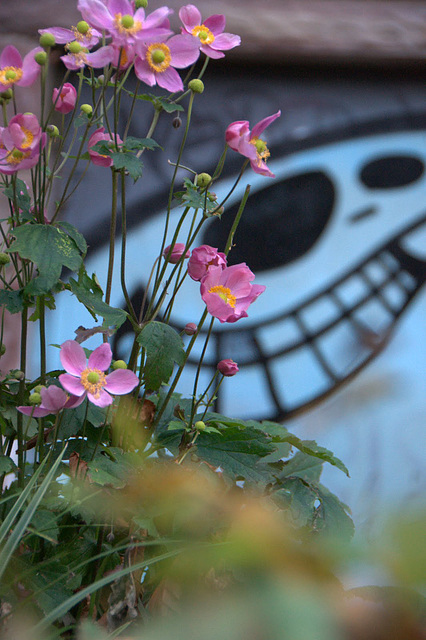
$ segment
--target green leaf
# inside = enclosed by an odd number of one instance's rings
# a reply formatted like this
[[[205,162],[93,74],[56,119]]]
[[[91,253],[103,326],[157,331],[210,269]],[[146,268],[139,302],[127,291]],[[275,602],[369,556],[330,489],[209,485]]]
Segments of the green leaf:
[[[124,310],[112,307],[105,303],[102,299],[102,291],[99,287],[94,277],[91,279],[86,274],[77,282],[71,277],[69,281],[69,287],[71,291],[77,298],[88,310],[96,321],[99,314],[104,320],[104,326],[110,327],[111,326],[118,328],[124,323],[127,318],[127,314]]]
[[[6,290],[2,290],[0,293],[0,306],[5,306],[8,311],[12,314],[19,313],[23,311],[24,305],[23,306],[22,291],[20,290],[12,291]]]
[[[177,192],[173,196],[181,206],[190,207],[203,210],[208,214],[217,208],[217,204],[216,200],[211,200],[208,196],[208,192],[201,192],[199,188],[195,185],[189,179],[185,179],[184,182],[185,191]]]
[[[348,514],[349,508],[343,503],[323,485],[319,485],[316,488],[317,497],[321,503],[316,510],[314,518],[315,531],[338,537],[344,540],[350,540],[354,533],[354,525],[352,520]]]
[[[345,473],[350,478],[348,470],[342,461],[329,450],[319,445],[315,441],[307,440],[302,440],[290,433],[283,439],[307,455],[313,456],[331,464],[331,465],[335,466]]]
[[[157,390],[163,382],[167,383],[173,372],[174,362],[181,366],[184,364],[185,354],[182,338],[177,331],[168,325],[157,321],[153,321],[146,325],[142,330],[138,337],[138,341],[146,350],[146,358],[144,370],[144,378],[147,389],[152,390]]]
[[[151,138],[138,138],[130,136],[125,139],[124,148],[131,151],[144,149],[153,150],[156,148],[161,148],[159,144],[155,140]]]
[[[49,225],[27,224],[14,229],[13,234],[16,239],[7,252],[17,252],[23,258],[30,260],[36,264],[40,275],[30,282],[25,289],[27,293],[34,295],[40,295],[48,293],[59,280],[63,266],[77,272],[83,262],[78,248],[74,240],[54,226]]]
[[[113,152],[111,156],[113,160],[113,165],[116,170],[125,169],[136,183],[139,177],[141,177],[143,165],[141,159],[130,153],[124,152]]]
[[[284,462],[282,470],[279,476],[282,479],[290,476],[300,478],[308,482],[318,483],[320,478],[323,467],[323,462],[316,458],[298,451],[290,460]]]
[[[127,453],[123,453],[117,449],[110,449],[114,454],[114,461],[106,455],[97,455],[92,461],[88,462],[88,467],[90,475],[92,481],[103,486],[109,486],[117,488],[123,488],[126,484],[129,477],[134,472],[137,467],[138,459],[135,454]]]
[[[62,228],[66,233],[74,241],[82,255],[85,256],[87,252],[87,244],[84,237],[73,225],[68,222],[64,221],[58,222],[58,226]]]
[[[4,195],[8,198],[13,202],[15,202],[19,210],[24,214],[28,214],[30,210],[31,204],[31,199],[28,193],[28,189],[25,183],[21,179],[16,179],[16,191],[12,185],[11,185],[3,190]]]
[[[12,459],[8,456],[2,455],[0,455],[0,475],[1,475],[12,472],[16,469],[16,465]]]
[[[35,514],[32,521],[32,529],[36,529],[35,533],[52,541],[57,542],[58,540],[59,530],[55,514],[48,510],[44,509],[39,509]]]
[[[243,429],[236,427],[227,427],[220,434],[201,432],[197,441],[197,455],[201,458],[214,466],[222,468],[224,472],[234,480],[243,479],[265,485],[271,480],[271,473],[267,465],[258,464],[262,458],[273,452],[275,448],[267,436],[250,427]]]
[[[279,490],[275,491],[272,495],[273,501],[280,507],[287,510],[293,525],[297,527],[303,527],[312,521],[315,501],[317,498],[316,491],[299,478],[288,478],[281,486]]]

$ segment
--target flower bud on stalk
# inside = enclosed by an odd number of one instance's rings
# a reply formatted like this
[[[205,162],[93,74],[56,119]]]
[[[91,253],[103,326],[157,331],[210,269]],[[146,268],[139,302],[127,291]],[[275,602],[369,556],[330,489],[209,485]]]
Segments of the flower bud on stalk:
[[[45,32],[40,37],[39,41],[40,45],[44,48],[48,48],[53,47],[56,43],[55,37],[51,33]]]
[[[122,369],[126,369],[128,368],[126,362],[122,360],[117,360],[113,362],[112,367],[113,370]]]
[[[204,83],[199,79],[192,79],[188,84],[188,88],[194,93],[202,94],[204,90]]]
[[[47,53],[44,51],[43,51],[35,54],[34,58],[35,62],[41,66],[44,66],[47,62]]]
[[[204,431],[206,428],[206,424],[202,421],[197,421],[196,423],[195,421],[194,428],[198,431]]]
[[[46,129],[46,132],[49,137],[53,138],[57,138],[60,134],[58,127],[57,127],[54,125],[48,125]]]
[[[172,126],[176,129],[180,127],[182,125],[182,121],[180,117],[178,116],[177,116],[173,119],[172,124]]]
[[[6,265],[10,263],[10,256],[6,253],[1,252],[0,255],[0,266],[2,266]]]
[[[224,359],[218,363],[217,368],[222,375],[226,377],[231,377],[235,375],[239,370],[237,363],[230,359]]]
[[[87,104],[83,104],[80,108],[82,112],[86,114],[89,117],[91,117],[93,113],[93,109],[91,105]]]
[[[202,173],[198,174],[196,182],[198,187],[203,188],[207,187],[211,182],[212,180],[210,174],[203,172],[205,173]]]
[[[148,6],[148,0],[135,0],[135,9],[137,9],[141,8],[146,9]]]
[[[41,403],[42,398],[40,393],[34,392],[29,397],[29,401],[30,405],[36,405]]]
[[[184,333],[189,336],[190,336],[194,335],[197,331],[198,328],[196,324],[191,322],[192,323],[187,323],[184,328]]]

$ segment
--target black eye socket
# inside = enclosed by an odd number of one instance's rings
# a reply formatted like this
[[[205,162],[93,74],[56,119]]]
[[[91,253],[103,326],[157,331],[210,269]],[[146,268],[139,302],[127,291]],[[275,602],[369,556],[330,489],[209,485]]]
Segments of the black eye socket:
[[[360,173],[360,180],[368,189],[390,189],[405,186],[418,180],[422,175],[424,171],[424,163],[418,158],[410,156],[397,155],[379,158],[370,162],[363,167]]]
[[[305,254],[315,243],[324,229],[331,215],[335,199],[335,190],[331,180],[324,172],[316,171],[293,176],[280,182],[275,182],[269,187],[250,195],[234,239],[235,244],[229,255],[229,264],[246,262],[254,272],[275,268],[290,263]],[[204,234],[203,243],[223,249],[239,205],[227,208],[225,204],[225,212],[221,220],[211,224]]]

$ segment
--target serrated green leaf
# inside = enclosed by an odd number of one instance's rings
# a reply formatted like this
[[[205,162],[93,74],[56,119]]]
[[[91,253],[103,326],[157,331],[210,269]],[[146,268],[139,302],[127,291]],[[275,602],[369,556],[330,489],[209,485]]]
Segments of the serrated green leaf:
[[[156,148],[161,148],[159,144],[155,140],[151,138],[138,138],[130,136],[126,138],[126,140],[123,147],[127,150],[140,150],[145,149],[153,150]]]
[[[124,152],[113,152],[111,156],[113,160],[113,165],[115,169],[120,170],[122,169],[126,170],[135,182],[136,182],[140,176],[141,178],[143,165],[141,159],[130,153]]]
[[[315,491],[299,478],[287,478],[279,489],[272,494],[273,501],[280,507],[288,511],[289,516],[293,525],[297,527],[303,527],[312,521],[314,510],[314,505],[317,498]]]
[[[2,455],[0,455],[0,475],[1,475],[12,472],[16,469],[16,465],[14,461],[8,456]]]
[[[4,195],[12,201],[16,201],[16,205],[21,212],[21,213],[28,214],[30,210],[31,204],[31,199],[28,193],[28,189],[25,183],[21,179],[17,178],[16,181],[16,189],[11,185],[3,190]]]
[[[69,287],[71,291],[77,298],[92,314],[96,321],[99,314],[104,320],[104,326],[119,328],[127,318],[127,314],[124,310],[112,307],[105,303],[102,299],[102,292],[95,282],[86,275],[78,282],[71,278],[69,281]]]
[[[181,192],[176,192],[174,195],[175,200],[182,206],[189,207],[196,209],[200,209],[204,211],[208,214],[217,208],[217,201],[211,201],[207,196],[206,192],[201,192],[199,188],[188,179],[184,180],[185,191]]]
[[[305,454],[301,452],[297,452],[290,460],[284,462],[282,470],[278,478],[285,478],[290,476],[294,477],[298,477],[308,482],[313,482],[318,483],[323,469],[323,461],[321,461],[317,458],[310,455]]]
[[[146,358],[144,370],[144,378],[146,387],[150,390],[157,390],[162,383],[167,383],[173,372],[174,364],[183,365],[185,356],[182,339],[178,332],[168,325],[157,321],[153,321],[146,325],[142,330],[138,337],[139,344],[146,349]]]
[[[76,243],[66,234],[54,226],[48,225],[31,224],[18,227],[12,231],[16,239],[9,248],[7,252],[17,252],[21,257],[33,261],[38,267],[39,275],[26,286],[26,292],[33,295],[42,295],[48,293],[60,278],[62,268],[66,267],[73,271],[78,271],[82,263],[82,259]]]
[[[20,290],[12,291],[6,290],[2,290],[0,293],[0,306],[5,306],[8,311],[12,314],[19,313],[23,311],[24,305],[23,306],[22,291]]]
[[[271,480],[271,472],[267,465],[259,464],[262,458],[273,452],[275,448],[268,437],[260,432],[250,427],[243,429],[236,427],[228,427],[219,434],[213,433],[200,432],[197,442],[197,455],[201,458],[214,466],[219,467],[234,480],[243,479],[264,485]]]
[[[318,485],[316,488],[317,497],[320,501],[320,505],[316,510],[314,519],[315,525],[315,531],[338,537],[346,541],[352,539],[354,532],[354,525],[352,520],[348,513],[349,508],[343,503],[323,485]]]
[[[304,453],[315,457],[325,461],[335,466],[345,473],[349,477],[349,472],[343,462],[329,450],[319,445],[314,440],[302,440],[293,434],[289,433],[284,439],[284,440]]]
[[[74,241],[82,255],[85,256],[87,252],[87,244],[84,237],[73,225],[68,222],[64,221],[58,222],[58,226],[62,228],[69,237]]]

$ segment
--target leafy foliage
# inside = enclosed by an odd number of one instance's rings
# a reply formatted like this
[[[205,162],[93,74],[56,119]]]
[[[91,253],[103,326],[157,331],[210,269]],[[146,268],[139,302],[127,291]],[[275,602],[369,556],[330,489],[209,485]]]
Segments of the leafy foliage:
[[[157,390],[162,383],[168,382],[173,371],[174,364],[183,365],[185,356],[182,339],[179,335],[176,330],[162,322],[154,321],[144,327],[138,337],[138,342],[146,351],[146,358],[144,370],[144,379],[147,389],[152,390]]]

